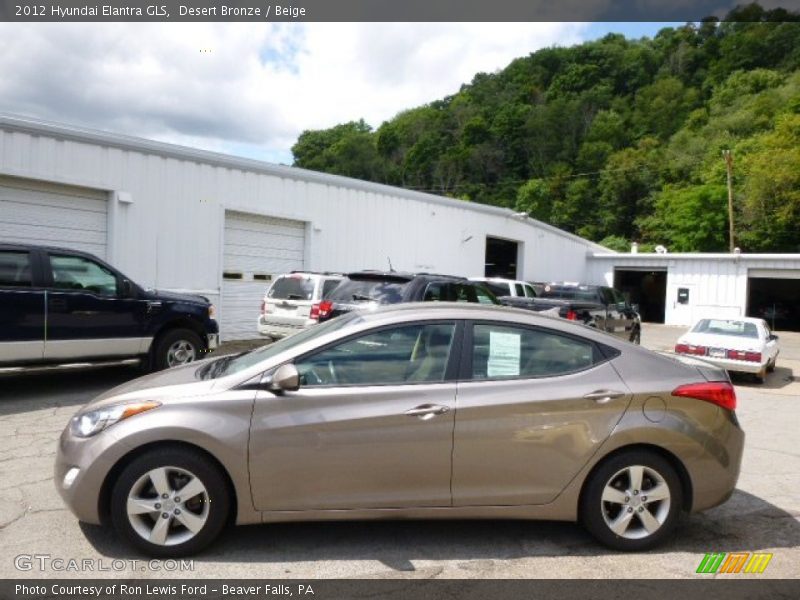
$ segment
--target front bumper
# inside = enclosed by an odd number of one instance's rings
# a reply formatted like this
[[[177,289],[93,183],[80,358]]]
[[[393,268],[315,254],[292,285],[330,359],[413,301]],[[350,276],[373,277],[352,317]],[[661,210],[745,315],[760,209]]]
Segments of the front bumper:
[[[93,524],[101,524],[100,497],[104,481],[115,464],[124,456],[126,449],[108,430],[88,438],[79,438],[71,434],[68,425],[60,436],[54,468],[54,485],[67,506],[80,521]]]

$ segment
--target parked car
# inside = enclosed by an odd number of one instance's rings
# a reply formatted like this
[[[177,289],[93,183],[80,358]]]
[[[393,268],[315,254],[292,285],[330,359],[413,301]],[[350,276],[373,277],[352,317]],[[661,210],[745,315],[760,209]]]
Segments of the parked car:
[[[767,373],[774,370],[779,352],[778,336],[772,333],[764,319],[742,317],[733,319],[702,318],[697,321],[688,332],[681,336],[675,346],[675,353],[699,357],[731,372],[752,373],[759,383],[764,383]]]
[[[294,271],[288,274],[278,276],[267,290],[261,305],[261,313],[256,324],[259,334],[274,339],[278,339],[295,333],[317,323],[319,319],[319,306],[339,284],[345,278],[341,274],[325,272],[321,273],[317,272]]]
[[[194,361],[218,345],[218,325],[214,317],[214,306],[205,297],[145,289],[100,259],[88,253],[61,248],[1,243],[0,248],[0,372],[11,372],[83,362],[91,364],[137,360],[149,368],[161,369]]]
[[[213,541],[232,517],[239,524],[300,520],[396,518],[501,518],[579,520],[600,542],[620,550],[644,550],[669,539],[681,511],[698,512],[725,502],[735,488],[745,439],[735,414],[736,395],[725,371],[702,361],[655,353],[571,322],[504,307],[462,303],[418,303],[355,311],[244,354],[213,359],[141,378],[109,391],[78,411],[62,434],[56,458],[55,485],[66,503],[81,522],[110,523],[120,538],[153,556],[187,556]]]
[[[594,327],[638,345],[641,340],[641,319],[636,306],[630,304],[619,290],[610,287],[575,283],[550,283],[544,285],[535,298],[506,297],[499,300],[502,304],[555,315]]]
[[[487,304],[498,304],[496,297],[480,282],[471,281],[466,278],[439,274],[372,271],[361,271],[348,274],[345,279],[331,294],[327,300],[320,303],[319,310],[319,321],[321,322],[356,309],[366,307],[375,308],[381,305],[402,303],[436,301],[459,302],[469,302]]]
[[[537,296],[533,286],[529,283],[524,281],[500,278],[485,278],[473,277],[469,280],[483,283],[495,296],[500,297],[510,296],[513,297],[524,297],[533,298]]]

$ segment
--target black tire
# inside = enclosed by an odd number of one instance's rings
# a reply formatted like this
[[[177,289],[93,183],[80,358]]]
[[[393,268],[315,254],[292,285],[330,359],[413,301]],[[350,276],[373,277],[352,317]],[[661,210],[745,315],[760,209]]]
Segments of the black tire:
[[[227,523],[230,512],[231,498],[226,478],[216,463],[200,452],[185,448],[168,447],[151,449],[128,464],[117,479],[112,488],[110,508],[111,522],[116,533],[128,543],[150,556],[159,557],[181,557],[197,553],[217,538]],[[178,521],[178,517],[170,515],[170,531],[174,531],[178,543],[163,545],[151,542],[135,529],[127,510],[129,496],[137,484],[149,472],[166,466],[180,490],[181,481],[173,477],[181,477],[180,471],[188,472],[199,480],[207,492],[207,499],[200,500],[198,495],[194,497],[194,507],[200,514],[205,513],[205,524],[187,540],[181,542],[179,536],[192,533]],[[154,526],[160,517],[159,513],[137,515],[140,529]],[[185,512],[189,510],[189,502],[182,506]],[[160,500],[156,494],[152,500]]]
[[[154,349],[154,353],[152,362],[155,370],[161,370],[202,359],[201,358],[205,347],[199,335],[191,330],[183,328],[178,328],[169,330],[158,337]],[[171,351],[175,344],[181,343],[184,342],[191,350],[193,354],[190,359],[183,362],[173,362],[170,357]]]
[[[585,528],[602,544],[613,549],[623,551],[643,551],[654,547],[664,542],[673,532],[677,524],[683,504],[683,491],[679,476],[668,460],[654,452],[645,450],[631,450],[616,455],[602,462],[592,473],[582,496],[579,516]],[[645,472],[642,488],[636,496],[632,494],[624,496],[630,500],[629,505],[605,503],[602,499],[606,485],[614,481],[619,482],[620,473],[633,466],[641,466],[651,470]],[[654,473],[661,477],[661,483],[666,485],[669,492],[669,500],[666,505],[663,501],[646,504],[647,509],[641,506],[640,499],[646,496],[654,481],[647,473]],[[662,516],[661,524],[653,533],[647,534],[644,527],[644,523],[637,515],[640,508],[644,508],[652,516],[651,510]],[[622,516],[626,512],[630,512],[630,526],[623,535],[635,536],[641,533],[643,537],[625,537],[614,532],[606,522]]]
[[[766,370],[769,373],[774,372],[775,370],[777,358],[774,359],[769,363],[768,364]]]
[[[640,345],[641,341],[641,330],[642,329],[638,328],[633,331],[633,332],[630,339],[630,342],[637,345]]]

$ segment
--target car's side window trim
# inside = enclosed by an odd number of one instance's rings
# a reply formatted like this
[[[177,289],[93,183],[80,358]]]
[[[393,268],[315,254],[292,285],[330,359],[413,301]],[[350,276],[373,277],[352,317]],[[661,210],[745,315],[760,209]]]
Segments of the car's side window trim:
[[[457,319],[437,319],[435,320],[423,320],[400,323],[390,324],[345,336],[315,349],[293,357],[281,364],[294,364],[339,345],[344,344],[356,339],[390,329],[395,329],[403,327],[424,326],[442,324],[454,324],[454,330],[444,377],[442,381],[414,381],[383,383],[327,384],[314,385],[312,389],[350,388],[367,387],[380,387],[406,385],[430,385],[454,383],[458,380],[459,367],[461,363],[461,352],[463,344],[464,321]],[[268,370],[264,374],[274,371],[279,365]]]
[[[466,320],[464,327],[464,340],[461,353],[461,362],[459,370],[459,382],[488,382],[550,379],[585,372],[607,362],[613,358],[608,356],[595,341],[568,333],[539,326],[492,320]],[[478,379],[473,377],[474,341],[474,329],[476,325],[505,327],[546,333],[590,344],[592,348],[593,363],[586,367],[549,375],[531,376],[525,375],[502,377],[495,377]]]

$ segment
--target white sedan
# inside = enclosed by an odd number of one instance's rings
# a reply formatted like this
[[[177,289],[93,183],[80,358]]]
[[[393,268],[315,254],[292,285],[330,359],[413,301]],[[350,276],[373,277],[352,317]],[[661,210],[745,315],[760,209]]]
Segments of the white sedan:
[[[696,356],[721,367],[730,372],[741,372],[754,374],[759,383],[763,383],[767,372],[774,370],[779,351],[777,335],[771,333],[767,324],[763,319],[742,317],[734,319],[703,318],[697,321],[690,330],[679,338],[675,348],[675,353]]]

